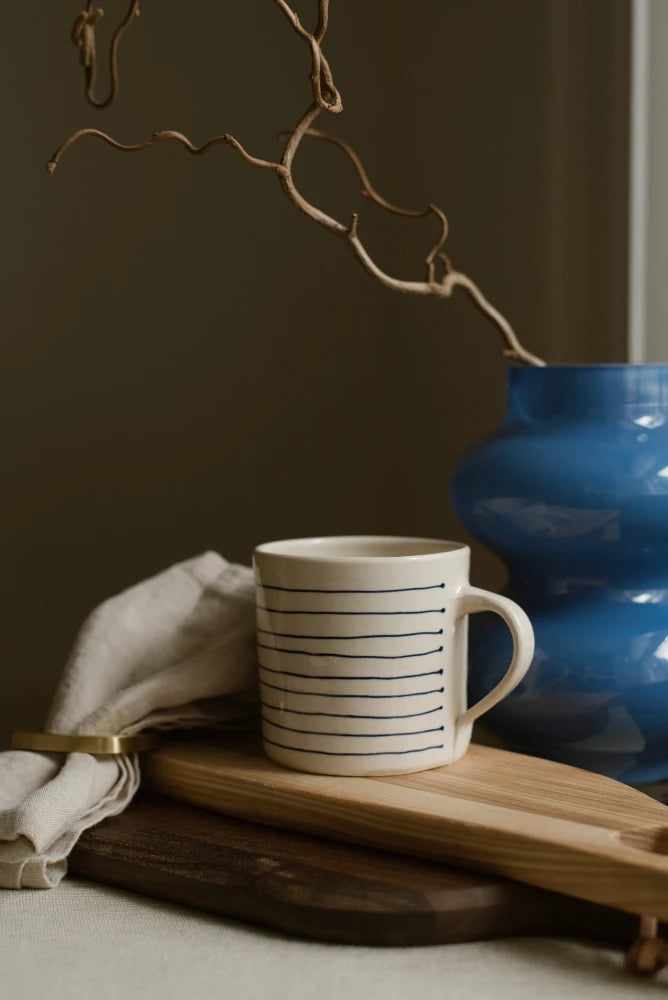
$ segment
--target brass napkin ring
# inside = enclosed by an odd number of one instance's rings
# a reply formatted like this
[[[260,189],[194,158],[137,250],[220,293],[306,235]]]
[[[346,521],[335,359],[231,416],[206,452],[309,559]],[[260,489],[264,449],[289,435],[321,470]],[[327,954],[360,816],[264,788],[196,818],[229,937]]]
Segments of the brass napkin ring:
[[[162,739],[156,734],[114,735],[95,735],[61,734],[39,731],[17,731],[12,732],[10,747],[14,749],[48,752],[73,753],[77,752],[95,755],[115,755],[142,751],[152,749],[160,745]]]

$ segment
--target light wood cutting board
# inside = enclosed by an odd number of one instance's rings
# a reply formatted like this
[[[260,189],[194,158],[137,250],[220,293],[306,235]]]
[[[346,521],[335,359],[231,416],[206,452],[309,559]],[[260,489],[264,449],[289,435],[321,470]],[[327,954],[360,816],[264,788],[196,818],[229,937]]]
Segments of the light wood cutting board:
[[[326,777],[286,770],[263,757],[258,738],[233,736],[170,745],[143,757],[144,783],[160,793],[239,818],[503,875],[526,883],[636,913],[668,919],[668,807],[618,782],[576,768],[474,744],[464,758],[455,765],[410,775],[367,778]]]

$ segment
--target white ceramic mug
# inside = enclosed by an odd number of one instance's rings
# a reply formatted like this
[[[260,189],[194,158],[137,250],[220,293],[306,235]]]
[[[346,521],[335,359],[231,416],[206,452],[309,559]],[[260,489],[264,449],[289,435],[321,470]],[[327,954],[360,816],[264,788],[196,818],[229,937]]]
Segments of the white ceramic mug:
[[[516,687],[530,666],[534,649],[533,629],[525,613],[513,601],[468,584],[470,549],[464,544],[433,539],[367,536],[347,536],[286,540],[259,545],[254,552],[257,616],[257,640],[264,748],[269,758],[290,768],[322,774],[373,775],[407,773],[452,763],[464,754],[470,742],[472,723]],[[467,614],[493,610],[506,621],[515,647],[509,668],[497,686],[474,706],[466,708]]]

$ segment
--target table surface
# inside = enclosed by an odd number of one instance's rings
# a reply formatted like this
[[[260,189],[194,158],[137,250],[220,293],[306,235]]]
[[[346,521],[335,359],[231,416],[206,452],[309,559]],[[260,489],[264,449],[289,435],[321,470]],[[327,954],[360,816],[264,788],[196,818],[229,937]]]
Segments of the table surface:
[[[234,996],[236,1000],[326,1000],[339,997],[348,1000],[402,1000],[413,995],[425,1000],[492,998],[496,1000],[566,1000],[605,1000],[668,996],[668,969],[652,981],[639,980],[625,973],[621,952],[574,941],[527,939],[416,948],[379,948],[313,943],[80,880],[67,879],[55,890],[0,891],[0,996],[20,1000],[79,1000],[87,996],[99,1000],[182,1000],[208,1000],[219,995]]]

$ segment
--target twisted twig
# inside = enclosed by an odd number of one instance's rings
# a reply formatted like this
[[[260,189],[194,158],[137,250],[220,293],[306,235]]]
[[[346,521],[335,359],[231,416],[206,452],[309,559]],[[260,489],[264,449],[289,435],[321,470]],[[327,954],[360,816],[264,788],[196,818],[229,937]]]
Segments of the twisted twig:
[[[56,151],[46,167],[53,174],[61,156],[74,142],[85,136],[94,136],[123,152],[141,151],[165,139],[176,139],[192,154],[201,155],[217,145],[231,145],[249,164],[276,172],[285,193],[295,206],[314,221],[345,240],[366,271],[386,287],[400,292],[449,298],[456,287],[464,288],[476,307],[494,324],[504,341],[506,356],[530,365],[544,365],[543,361],[523,348],[509,323],[497,309],[490,304],[478,287],[468,276],[453,269],[442,249],[448,234],[448,221],[442,210],[433,204],[420,211],[403,209],[389,202],[373,187],[358,156],[346,142],[311,127],[322,112],[337,113],[342,110],[341,97],[334,83],[332,73],[321,47],[328,25],[329,0],[318,0],[318,23],[314,33],[309,32],[286,0],[274,0],[297,32],[309,45],[312,59],[311,76],[312,104],[288,134],[283,154],[279,162],[254,157],[229,133],[216,136],[198,147],[183,133],[171,130],[156,132],[142,142],[130,145],[120,143],[105,133],[95,129],[82,129],[72,134]],[[359,238],[357,213],[353,214],[348,224],[342,223],[306,200],[295,185],[292,168],[295,156],[305,135],[334,143],[345,152],[355,168],[362,185],[362,193],[381,207],[396,214],[418,218],[433,215],[439,220],[440,233],[424,258],[426,276],[424,281],[403,280],[387,274],[374,261]],[[133,0],[126,20],[116,34],[112,46],[112,64],[115,68],[115,52],[120,35],[137,11],[138,0]],[[86,29],[92,31],[101,12],[92,12],[92,0],[88,1]],[[444,276],[437,281],[435,270],[438,259],[444,264]],[[112,92],[116,78],[114,69],[112,73]],[[92,70],[94,78],[94,51],[93,47]]]
[[[440,297],[450,297],[454,288],[459,286],[466,290],[477,309],[495,325],[506,343],[505,356],[534,366],[544,366],[544,361],[525,349],[505,317],[489,302],[475,283],[466,275],[453,269],[448,257],[441,250],[447,238],[448,232],[447,218],[440,208],[431,202],[424,210],[410,210],[395,205],[387,200],[374,188],[358,155],[348,143],[333,135],[308,127],[302,134],[334,144],[344,151],[354,166],[362,185],[361,193],[386,210],[399,215],[417,218],[424,218],[431,214],[436,215],[442,225],[439,236],[425,257],[427,276],[425,282],[399,282],[377,268],[359,241],[357,234],[357,217],[353,233],[348,227],[347,236],[358,257],[369,272],[386,286],[401,291],[422,294],[433,294]],[[444,265],[445,273],[441,283],[435,280],[435,259],[440,259]],[[324,222],[320,217],[316,221]]]
[[[74,23],[71,34],[73,43],[80,49],[80,58],[84,67],[85,85],[85,93],[88,100],[95,108],[107,108],[116,99],[119,83],[117,61],[118,48],[123,35],[130,23],[139,16],[139,0],[131,0],[125,17],[115,32],[110,45],[109,56],[110,92],[106,99],[98,100],[94,94],[97,67],[95,31],[97,25],[104,15],[103,8],[93,8],[93,0],[87,0],[86,8],[80,13]]]
[[[312,60],[311,81],[314,100],[320,109],[334,113],[340,113],[343,109],[340,95],[334,83],[330,67],[321,49],[321,44],[328,26],[328,0],[319,0],[319,19],[315,34],[311,34],[303,26],[298,16],[285,0],[275,0],[275,2],[285,14],[297,33],[308,42],[311,50]]]
[[[153,133],[148,139],[136,144],[124,144],[119,142],[105,132],[91,128],[85,128],[73,133],[57,150],[47,164],[47,172],[53,174],[63,153],[75,142],[84,136],[90,136],[99,138],[116,149],[123,152],[137,152],[142,151],[164,140],[172,139],[181,143],[190,154],[199,155],[204,154],[217,145],[230,145],[249,163],[254,166],[270,169],[280,173],[282,166],[278,163],[253,157],[230,133],[221,134],[210,139],[201,146],[196,146],[186,135],[174,130],[164,130]]]
[[[439,207],[431,202],[425,209],[417,210],[406,209],[393,204],[383,197],[372,185],[365,168],[356,152],[348,143],[336,136],[316,129],[308,128],[304,134],[330,143],[335,145],[344,151],[354,166],[362,185],[360,193],[391,213],[407,217],[424,218],[432,214],[437,216],[441,224],[441,231],[439,237],[430,249],[425,259],[427,281],[434,281],[434,262],[448,235],[448,222],[446,216]],[[289,134],[282,131],[281,136]]]

